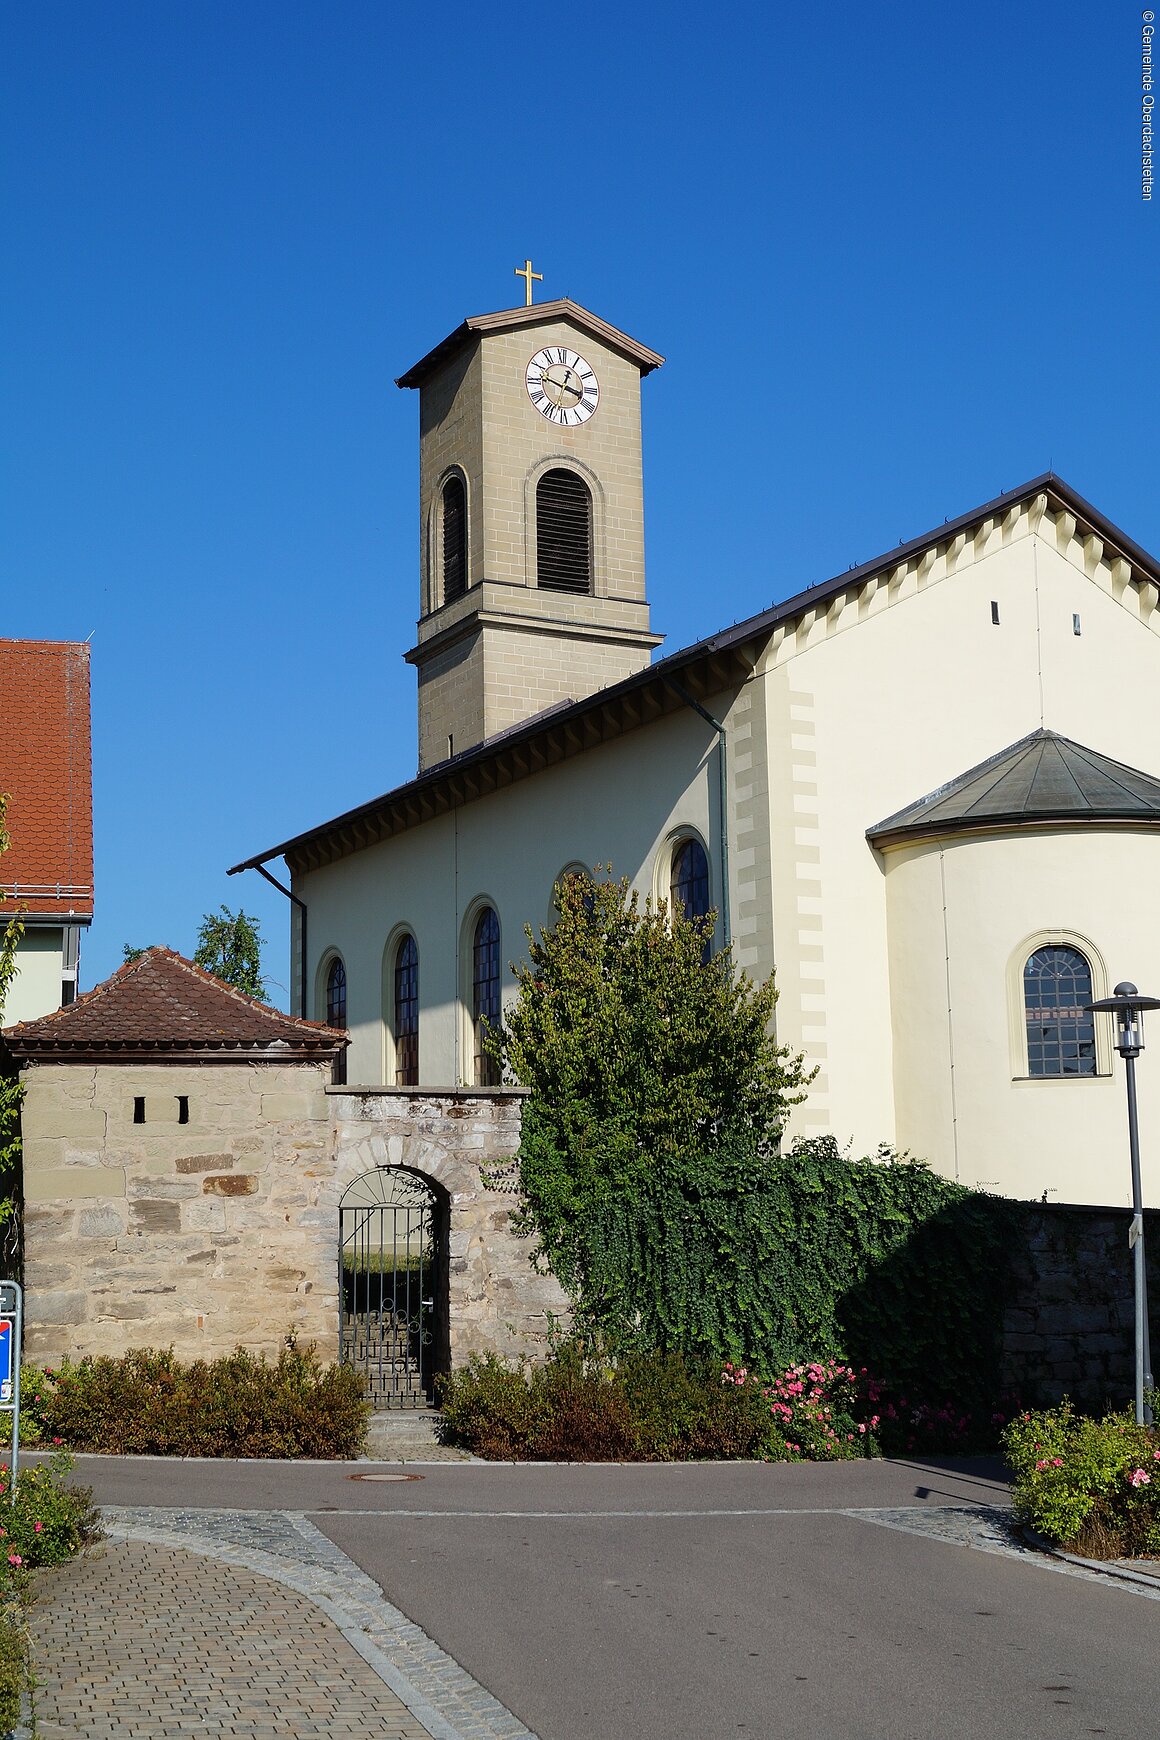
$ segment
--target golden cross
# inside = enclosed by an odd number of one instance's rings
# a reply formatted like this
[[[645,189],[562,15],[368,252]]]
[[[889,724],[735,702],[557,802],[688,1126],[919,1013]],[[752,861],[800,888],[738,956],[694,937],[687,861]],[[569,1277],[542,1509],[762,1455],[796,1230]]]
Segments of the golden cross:
[[[543,274],[532,272],[532,263],[530,259],[526,259],[524,268],[514,268],[514,275],[524,277],[526,285],[526,306],[532,306],[533,301],[532,280],[543,281]]]

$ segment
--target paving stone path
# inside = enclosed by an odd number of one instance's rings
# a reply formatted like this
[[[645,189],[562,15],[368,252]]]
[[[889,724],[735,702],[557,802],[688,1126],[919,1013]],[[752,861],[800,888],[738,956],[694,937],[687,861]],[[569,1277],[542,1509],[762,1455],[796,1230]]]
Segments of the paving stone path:
[[[372,1733],[383,1740],[429,1740],[429,1732],[310,1600],[265,1577],[175,1548],[116,1539],[76,1564],[41,1576],[31,1622],[37,1679],[35,1702],[40,1740],[121,1737],[125,1740],[159,1740],[194,1734],[313,1740],[352,1740]]]
[[[109,1539],[76,1563],[38,1575],[31,1621],[39,1740],[176,1740],[187,1735],[255,1740],[348,1740],[373,1734],[377,1740],[536,1740],[526,1727],[382,1596],[379,1586],[298,1513],[102,1508]]]

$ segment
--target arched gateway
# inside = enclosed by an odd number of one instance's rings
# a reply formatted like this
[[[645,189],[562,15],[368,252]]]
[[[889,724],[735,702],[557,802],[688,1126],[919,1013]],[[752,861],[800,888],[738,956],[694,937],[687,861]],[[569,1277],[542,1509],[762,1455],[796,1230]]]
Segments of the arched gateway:
[[[341,1360],[363,1371],[369,1400],[375,1409],[425,1407],[434,1400],[434,1376],[449,1367],[447,1230],[448,1220],[446,1194],[424,1176],[400,1167],[379,1167],[354,1180],[339,1203],[340,1234]]]

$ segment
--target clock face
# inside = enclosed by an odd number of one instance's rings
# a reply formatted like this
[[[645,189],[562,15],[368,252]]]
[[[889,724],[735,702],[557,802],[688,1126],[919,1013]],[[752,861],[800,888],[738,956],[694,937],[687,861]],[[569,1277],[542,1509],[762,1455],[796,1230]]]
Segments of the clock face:
[[[584,358],[574,351],[560,346],[549,346],[537,352],[526,367],[526,389],[534,407],[548,420],[559,425],[574,427],[586,422],[596,410],[599,402],[599,386],[596,374]]]

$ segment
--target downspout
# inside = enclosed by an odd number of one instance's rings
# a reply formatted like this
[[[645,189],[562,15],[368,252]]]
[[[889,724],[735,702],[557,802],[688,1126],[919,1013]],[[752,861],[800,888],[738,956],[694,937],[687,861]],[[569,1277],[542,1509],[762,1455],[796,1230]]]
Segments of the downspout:
[[[728,819],[727,797],[728,793],[727,734],[725,724],[710,713],[678,682],[671,676],[666,676],[665,681],[687,706],[693,709],[716,731],[718,740],[719,812],[719,841],[721,868],[721,916],[724,947],[727,951],[731,946],[731,930],[729,892]]]
[[[308,1002],[307,911],[306,904],[287,887],[279,881],[265,868],[264,864],[259,863],[252,866],[272,885],[281,892],[298,908],[300,915],[300,945],[301,957],[300,980],[300,1014],[302,1019],[307,1019]]]

